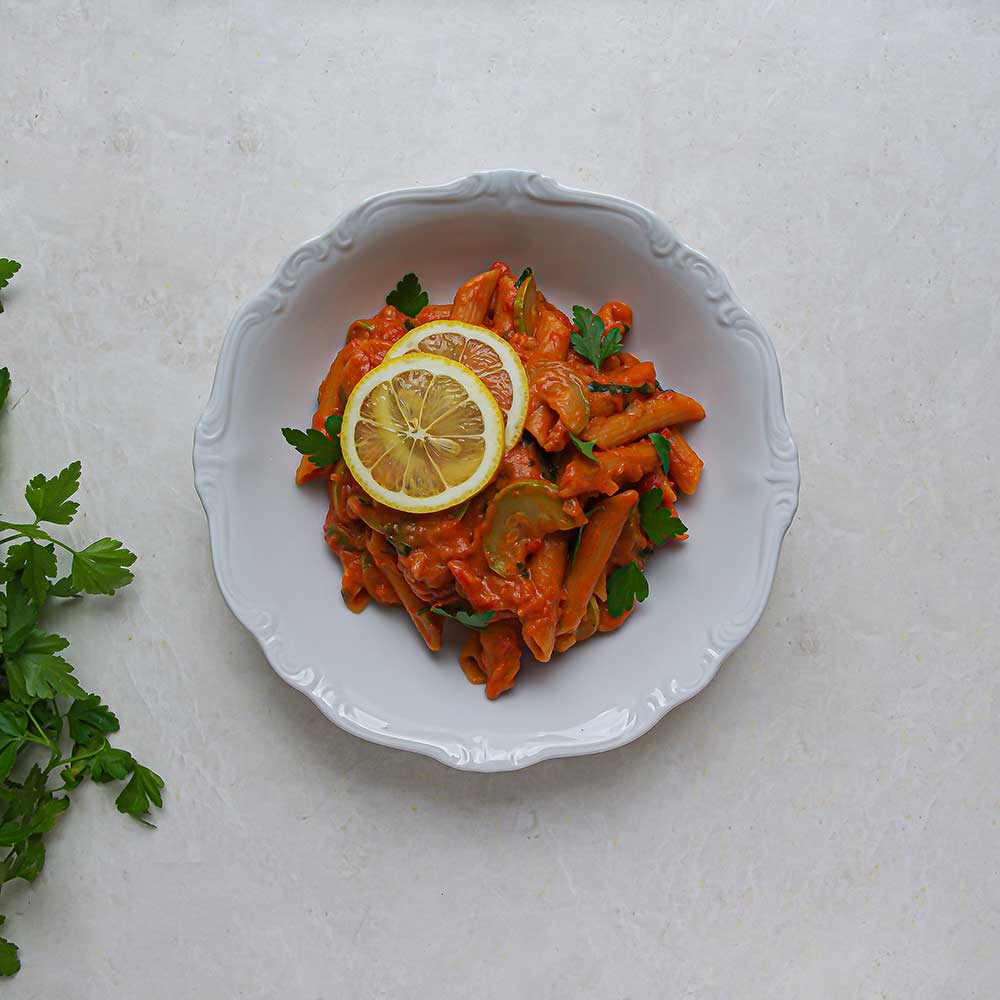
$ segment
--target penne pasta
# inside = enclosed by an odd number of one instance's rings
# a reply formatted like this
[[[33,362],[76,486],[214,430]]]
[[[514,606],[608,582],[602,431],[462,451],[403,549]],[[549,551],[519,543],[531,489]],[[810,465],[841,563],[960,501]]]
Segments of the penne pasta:
[[[455,297],[450,318],[454,320],[474,324],[481,324],[485,317],[501,274],[500,269],[494,268],[472,278],[460,287]]]
[[[444,304],[430,304],[422,308],[414,319],[414,325],[417,326],[427,323],[451,318],[452,309],[453,307],[452,303],[446,303]]]
[[[479,666],[486,679],[486,695],[491,701],[512,687],[520,666],[522,653],[518,633],[517,622],[508,620],[490,623],[481,633],[481,654],[479,660]]]
[[[671,476],[679,489],[687,495],[693,495],[697,488],[704,463],[688,443],[679,430],[674,429],[670,435],[671,447],[669,466]]]
[[[582,455],[575,456],[564,466],[558,481],[560,495],[567,498],[597,493],[612,495],[625,483],[633,483],[661,466],[660,458],[651,442],[647,439],[606,451],[595,451],[593,460]]]
[[[513,307],[516,294],[515,279],[508,273],[503,273],[498,280],[493,303],[492,329],[505,339],[509,339],[514,329]]]
[[[608,301],[601,306],[597,313],[604,323],[606,330],[616,327],[622,332],[623,336],[629,332],[633,323],[633,309],[624,302],[616,301]]]
[[[595,442],[601,449],[609,449],[629,443],[673,425],[703,419],[705,415],[704,408],[696,400],[679,393],[667,391],[653,397],[633,402],[621,413],[592,419],[582,434],[585,440]]]
[[[569,546],[569,539],[565,533],[559,532],[544,537],[541,546],[529,561],[529,575],[539,594],[540,601],[522,621],[522,636],[533,657],[542,662],[548,662],[553,652],[562,598]]]
[[[431,612],[429,607],[418,599],[396,567],[395,551],[386,539],[379,533],[372,531],[368,543],[368,548],[377,566],[407,611],[416,628],[430,650],[440,650],[443,627],[443,620]]]
[[[630,490],[603,501],[588,513],[588,521],[583,529],[578,550],[565,582],[565,598],[557,628],[557,634],[571,634],[577,629],[629,514],[638,502],[638,493]]]
[[[459,655],[459,664],[470,683],[480,685],[486,683],[487,677],[480,664],[482,659],[482,646],[479,631],[470,630],[466,641]]]

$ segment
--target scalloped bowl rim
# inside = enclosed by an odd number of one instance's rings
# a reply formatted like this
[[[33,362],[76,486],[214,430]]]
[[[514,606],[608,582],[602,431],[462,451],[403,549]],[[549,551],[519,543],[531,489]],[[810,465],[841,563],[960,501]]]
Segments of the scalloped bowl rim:
[[[397,189],[374,195],[341,216],[329,230],[299,245],[286,257],[269,280],[239,307],[225,334],[209,399],[195,429],[193,455],[195,486],[208,520],[213,568],[222,596],[235,617],[254,636],[272,668],[289,685],[305,693],[324,715],[348,732],[381,745],[417,752],[459,769],[477,771],[516,770],[547,759],[596,753],[624,746],[648,732],[667,712],[698,694],[714,678],[723,662],[745,639],[762,615],[772,588],[782,542],[797,510],[800,478],[797,450],[785,415],[780,372],[773,345],[762,327],[739,302],[723,272],[682,240],[674,229],[651,211],[625,198],[563,186],[545,175],[524,170],[506,169],[477,172],[447,184]],[[322,683],[313,685],[313,672],[284,669],[270,611],[246,605],[228,574],[224,550],[228,512],[224,490],[215,490],[221,465],[220,448],[226,427],[236,360],[235,346],[250,318],[278,311],[296,284],[298,270],[305,261],[351,248],[371,213],[408,202],[458,202],[486,196],[508,197],[515,195],[566,207],[597,207],[623,215],[640,224],[648,238],[652,254],[675,267],[687,267],[700,279],[706,300],[722,324],[753,340],[763,357],[765,420],[772,463],[765,476],[771,492],[766,531],[771,546],[763,552],[754,590],[735,617],[710,629],[697,682],[687,687],[670,686],[669,695],[658,688],[649,693],[631,715],[633,722],[600,736],[566,739],[564,734],[543,734],[525,746],[497,749],[485,737],[465,737],[453,732],[393,731],[381,725],[365,725],[365,713],[348,704],[332,702]]]

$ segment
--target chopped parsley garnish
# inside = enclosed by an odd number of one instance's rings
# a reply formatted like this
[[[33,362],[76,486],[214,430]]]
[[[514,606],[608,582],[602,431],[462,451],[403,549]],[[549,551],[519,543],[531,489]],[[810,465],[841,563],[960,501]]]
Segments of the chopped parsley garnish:
[[[663,506],[663,490],[657,487],[644,493],[639,500],[638,507],[642,529],[654,545],[659,545],[668,539],[672,539],[687,533],[687,528],[679,518],[671,513],[670,509]]]
[[[618,569],[607,578],[607,606],[610,615],[616,619],[632,608],[636,601],[643,602],[649,594],[649,585],[642,571],[634,560],[625,566]]]
[[[419,279],[415,273],[410,272],[403,276],[392,291],[386,297],[386,303],[394,307],[400,312],[409,317],[414,317],[429,303],[429,296],[421,287]]]
[[[593,381],[588,384],[588,390],[592,392],[602,392],[614,395],[625,395],[636,392],[642,395],[652,395],[656,390],[647,383],[635,387],[624,385],[602,383]]]
[[[592,363],[598,371],[607,359],[622,349],[621,332],[618,327],[613,327],[605,333],[603,320],[587,308],[575,305],[572,310],[575,323],[578,331],[571,334],[571,346],[583,357]]]
[[[472,629],[484,629],[492,619],[495,613],[494,611],[488,611],[476,613],[470,613],[463,610],[458,610],[453,612],[441,607],[434,607],[430,610],[435,614],[454,620],[459,624]]]
[[[661,464],[664,472],[669,474],[669,466],[671,445],[669,439],[663,435],[656,433],[651,433],[650,439],[661,461]]]
[[[584,456],[591,460],[596,462],[597,460],[593,453],[595,446],[595,442],[587,441],[582,440],[570,431],[568,431],[568,435],[575,446]]]
[[[339,435],[342,422],[341,415],[334,415],[327,418],[324,425],[326,433],[313,428],[304,431],[291,428],[282,428],[282,433],[286,441],[316,466],[321,467],[331,466],[340,460],[342,452]]]

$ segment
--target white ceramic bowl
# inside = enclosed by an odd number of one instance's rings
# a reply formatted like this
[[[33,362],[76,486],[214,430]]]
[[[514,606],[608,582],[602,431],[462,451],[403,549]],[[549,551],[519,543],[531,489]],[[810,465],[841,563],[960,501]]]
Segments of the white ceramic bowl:
[[[654,215],[627,200],[566,188],[536,173],[504,170],[474,174],[448,185],[401,190],[373,197],[343,216],[331,231],[298,247],[264,288],[241,307],[225,336],[211,397],[194,435],[195,482],[209,519],[214,566],[221,591],[234,614],[255,635],[276,673],[306,694],[336,725],[371,741],[426,754],[454,767],[486,771],[515,769],[552,757],[591,753],[618,747],[640,736],[674,707],[700,691],[759,619],[770,590],[782,539],[796,509],[799,481],[797,454],[784,414],[778,364],[768,336],[735,299],[723,274]],[[651,594],[622,629],[584,644],[545,666],[526,661],[514,691],[493,702],[466,681],[456,662],[458,627],[440,654],[429,653],[402,611],[371,606],[359,617],[346,610],[339,593],[340,565],[324,543],[322,525],[328,497],[321,483],[299,489],[292,483],[297,457],[280,436],[280,426],[309,426],[319,382],[340,346],[350,320],[376,311],[400,275],[415,270],[434,301],[448,301],[462,279],[500,259],[516,270],[532,265],[545,295],[563,308],[621,298],[635,307],[628,350],[655,361],[661,382],[702,400],[709,417],[690,431],[690,441],[707,462],[698,495],[681,503],[691,541],[661,550],[647,563]]]

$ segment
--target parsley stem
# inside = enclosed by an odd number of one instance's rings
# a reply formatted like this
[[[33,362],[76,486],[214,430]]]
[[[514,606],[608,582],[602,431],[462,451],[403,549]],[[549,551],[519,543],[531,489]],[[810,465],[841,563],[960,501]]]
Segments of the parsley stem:
[[[102,751],[110,745],[105,739],[100,746],[90,751],[59,760],[53,767],[59,767],[68,765],[74,762],[94,756]]]
[[[24,536],[19,532],[17,532],[4,538],[0,538],[0,545],[6,544],[16,539]]]
[[[56,749],[53,743],[46,732],[37,721],[31,712],[30,707],[26,707],[26,713],[29,719],[38,731],[45,745],[53,749]],[[35,742],[39,742],[37,739]]]

